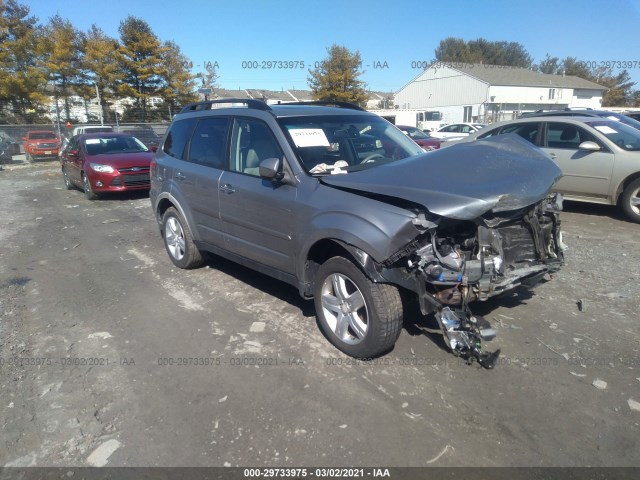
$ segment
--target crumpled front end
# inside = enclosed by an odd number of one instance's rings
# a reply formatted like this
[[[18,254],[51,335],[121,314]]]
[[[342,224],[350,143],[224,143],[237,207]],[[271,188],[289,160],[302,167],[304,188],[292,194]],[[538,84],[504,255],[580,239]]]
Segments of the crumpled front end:
[[[531,287],[548,275],[557,271],[563,263],[563,252],[566,248],[563,242],[558,212],[561,208],[561,197],[557,194],[548,197],[531,206],[516,210],[485,214],[472,221],[441,218],[430,220],[423,214],[419,215],[414,223],[424,231],[419,237],[385,262],[381,276],[398,284],[404,277],[405,286],[417,292],[423,314],[435,312],[447,344],[456,355],[476,360],[490,369],[497,358],[497,353],[489,354],[482,352],[481,341],[493,339],[495,333],[486,320],[470,313],[468,302],[482,301],[522,285]],[[405,275],[400,275],[399,270],[405,270]]]

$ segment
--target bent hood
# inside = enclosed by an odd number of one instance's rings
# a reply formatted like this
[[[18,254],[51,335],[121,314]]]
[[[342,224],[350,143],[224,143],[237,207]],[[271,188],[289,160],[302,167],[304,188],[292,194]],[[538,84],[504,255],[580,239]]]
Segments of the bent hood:
[[[460,220],[472,220],[489,211],[497,212],[518,209],[534,204],[545,197],[562,173],[556,164],[541,150],[515,134],[508,134],[467,143],[461,143],[447,148],[357,172],[322,177],[321,181],[327,185],[349,190],[366,192],[398,198],[422,205],[429,211],[437,215]]]

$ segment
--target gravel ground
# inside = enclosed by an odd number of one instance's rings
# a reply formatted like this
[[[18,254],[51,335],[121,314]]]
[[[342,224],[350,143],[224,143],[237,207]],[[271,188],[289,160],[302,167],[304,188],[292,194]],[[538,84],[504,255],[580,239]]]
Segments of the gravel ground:
[[[64,191],[57,164],[8,165],[0,174],[3,210],[0,226],[0,465],[11,466],[302,466],[640,466],[640,331],[638,327],[640,258],[637,241],[640,225],[629,223],[613,208],[568,203],[562,219],[568,251],[566,267],[551,281],[471,307],[493,323],[499,335],[489,346],[503,350],[498,366],[492,372],[463,364],[446,351],[439,336],[424,332],[434,321],[411,313],[394,351],[372,362],[356,362],[334,349],[318,332],[312,303],[299,299],[296,289],[215,257],[199,270],[185,271],[174,268],[166,254],[145,194],[114,196],[90,203],[78,191]]]

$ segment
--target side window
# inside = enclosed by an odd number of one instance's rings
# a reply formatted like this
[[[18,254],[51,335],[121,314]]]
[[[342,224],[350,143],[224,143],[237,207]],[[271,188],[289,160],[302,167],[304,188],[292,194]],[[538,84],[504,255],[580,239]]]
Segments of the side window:
[[[259,175],[259,165],[262,160],[269,158],[283,158],[283,154],[278,144],[267,125],[261,121],[249,119],[236,119],[233,127],[230,170],[241,173],[257,176]]]
[[[512,125],[507,125],[501,129],[500,134],[514,133],[534,144],[536,144],[536,140],[540,126],[541,125],[537,122],[533,123],[520,123]]]
[[[164,143],[163,150],[167,154],[178,159],[185,159],[186,151],[186,147],[197,120],[192,118],[190,119],[180,120],[173,123]]]
[[[491,137],[495,136],[499,134],[500,128],[497,128],[489,130],[482,134],[477,137],[478,139],[482,139]]]
[[[557,122],[549,122],[547,125],[547,145],[549,148],[572,149],[577,150],[579,145],[585,141],[591,141],[595,142],[599,145],[601,145],[594,136],[579,126]]]
[[[78,136],[75,136],[70,139],[68,149],[66,150],[78,150],[79,148],[79,141]]]
[[[226,168],[226,148],[229,122],[228,118],[221,117],[201,118],[193,133],[189,150],[189,161],[195,163],[220,169]]]

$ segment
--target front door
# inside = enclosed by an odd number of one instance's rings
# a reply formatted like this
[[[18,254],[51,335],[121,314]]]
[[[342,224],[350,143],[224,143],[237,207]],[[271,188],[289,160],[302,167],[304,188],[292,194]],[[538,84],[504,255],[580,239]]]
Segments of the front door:
[[[227,249],[244,257],[286,273],[295,273],[293,253],[293,230],[294,220],[292,207],[295,203],[297,187],[263,179],[259,175],[258,166],[263,159],[276,157],[284,160],[283,152],[266,124],[260,120],[239,118],[234,121],[229,169],[222,174],[219,184],[220,213],[227,242]]]
[[[601,142],[585,129],[577,125],[560,122],[547,122],[545,141],[542,147],[552,158],[562,170],[563,176],[553,188],[569,196],[607,198],[609,194],[611,178],[615,155]],[[577,147],[584,141],[591,141],[596,143],[601,147],[601,151],[591,151],[581,150]]]

